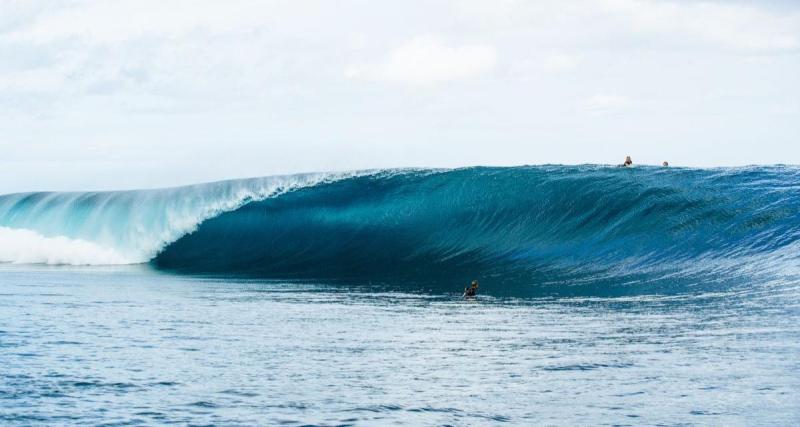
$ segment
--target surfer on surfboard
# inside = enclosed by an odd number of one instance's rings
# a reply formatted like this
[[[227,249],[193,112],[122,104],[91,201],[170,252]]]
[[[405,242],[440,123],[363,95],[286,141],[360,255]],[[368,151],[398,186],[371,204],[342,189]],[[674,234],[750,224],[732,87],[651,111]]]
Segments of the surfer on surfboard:
[[[471,286],[465,288],[464,291],[462,298],[467,299],[471,299],[476,297],[477,293],[478,286],[478,282],[477,280],[473,280],[471,284]]]
[[[625,160],[621,166],[626,167],[632,166],[633,164],[632,160],[630,156],[626,156]]]

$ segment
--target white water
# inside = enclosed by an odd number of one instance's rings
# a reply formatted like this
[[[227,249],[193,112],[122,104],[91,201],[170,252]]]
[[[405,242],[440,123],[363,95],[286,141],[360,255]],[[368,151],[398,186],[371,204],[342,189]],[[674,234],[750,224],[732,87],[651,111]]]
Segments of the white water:
[[[118,253],[113,249],[80,239],[72,239],[62,236],[46,237],[31,230],[0,227],[0,262],[8,262],[18,264],[80,265],[114,265],[135,263],[135,261]]]

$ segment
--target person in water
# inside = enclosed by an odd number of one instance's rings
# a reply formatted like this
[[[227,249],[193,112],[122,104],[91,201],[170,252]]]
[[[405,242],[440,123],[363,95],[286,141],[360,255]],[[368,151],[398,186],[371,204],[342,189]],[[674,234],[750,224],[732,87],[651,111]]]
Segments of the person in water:
[[[663,161],[662,166],[664,167],[668,167],[669,165],[670,164],[666,161]]]
[[[465,288],[464,293],[464,298],[472,298],[476,297],[478,287],[478,282],[477,280],[473,280],[470,287]]]
[[[633,164],[632,160],[630,156],[626,156],[625,160],[622,165],[622,166],[629,167],[627,166],[632,166]]]

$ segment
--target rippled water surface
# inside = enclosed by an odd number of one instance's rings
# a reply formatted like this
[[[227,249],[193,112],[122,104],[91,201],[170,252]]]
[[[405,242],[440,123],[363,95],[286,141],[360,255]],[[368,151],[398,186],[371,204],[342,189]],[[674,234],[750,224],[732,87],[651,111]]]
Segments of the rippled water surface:
[[[359,425],[634,424],[795,425],[800,423],[800,288],[789,281],[720,293],[616,298],[500,299],[482,295],[477,302],[459,302],[457,295],[374,293],[314,285],[214,280],[164,275],[142,268],[110,269],[45,268],[0,266],[0,423],[10,425],[164,424],[265,425]]]

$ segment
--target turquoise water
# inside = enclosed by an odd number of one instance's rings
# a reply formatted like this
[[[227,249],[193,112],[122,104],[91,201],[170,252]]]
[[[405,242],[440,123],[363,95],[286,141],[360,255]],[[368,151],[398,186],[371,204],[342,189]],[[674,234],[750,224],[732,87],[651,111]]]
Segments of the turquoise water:
[[[398,170],[282,176],[227,181],[167,189],[101,192],[25,193],[0,196],[0,262],[81,265],[147,264],[162,271],[226,277],[321,281],[356,285],[372,290],[448,292],[452,283],[481,279],[484,292],[500,297],[587,296],[628,296],[726,290],[800,273],[800,168],[785,166],[703,169],[641,167],[632,169],[597,165],[567,166],[481,167],[450,170]]]
[[[215,279],[165,274],[146,266],[116,267],[60,267],[3,265],[0,271],[0,422],[5,425],[289,425],[789,425],[800,423],[800,288],[797,281],[765,281],[737,290],[605,298],[595,297],[502,298],[483,295],[475,302],[458,301],[459,282],[451,292],[371,292],[341,284],[290,283],[283,281]]]

